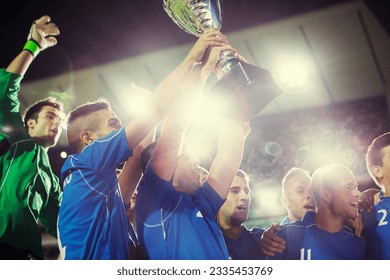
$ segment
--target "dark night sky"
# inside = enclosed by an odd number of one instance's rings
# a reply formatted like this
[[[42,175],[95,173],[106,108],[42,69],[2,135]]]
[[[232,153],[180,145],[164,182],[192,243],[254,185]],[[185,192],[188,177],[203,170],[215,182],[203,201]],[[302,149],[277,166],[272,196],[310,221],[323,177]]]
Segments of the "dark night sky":
[[[70,70],[65,68],[70,67],[74,70],[86,68],[160,49],[193,42],[194,38],[177,27],[163,10],[162,1],[156,0],[112,0],[108,1],[90,0],[44,1],[30,0],[8,1],[8,9],[1,8],[0,25],[1,51],[0,66],[5,67],[20,50],[25,42],[31,22],[45,14],[50,15],[52,19],[60,28],[61,34],[58,38],[59,42],[57,48],[61,50],[60,54],[45,55],[46,59],[40,59],[36,64],[45,65],[44,72],[31,70],[25,79],[32,80],[59,74]],[[222,31],[226,33],[257,24],[269,22],[310,11],[349,1],[343,0],[302,0],[298,1],[284,0],[224,0],[223,5],[223,13],[224,17]],[[377,17],[388,32],[390,28],[389,21],[384,19],[389,10],[388,1],[369,0],[365,2]],[[42,67],[33,65],[37,70]]]

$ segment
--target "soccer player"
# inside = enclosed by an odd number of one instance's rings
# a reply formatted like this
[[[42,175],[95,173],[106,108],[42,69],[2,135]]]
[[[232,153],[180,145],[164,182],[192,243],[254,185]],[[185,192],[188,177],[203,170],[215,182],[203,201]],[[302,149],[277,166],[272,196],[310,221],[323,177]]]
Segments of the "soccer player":
[[[229,253],[229,257],[234,260],[243,260],[264,259],[265,257],[261,252],[261,239],[264,229],[257,227],[248,230],[243,223],[248,219],[248,217],[251,201],[249,182],[249,177],[244,171],[240,169],[235,176],[225,201],[218,213],[218,224],[221,230]]]
[[[363,238],[357,236],[344,226],[345,220],[357,218],[357,206],[360,195],[355,177],[350,169],[342,165],[334,164],[318,168],[313,174],[311,180],[311,188],[317,207],[316,212],[307,212],[302,220],[284,226],[278,235],[286,241],[286,249],[281,253],[267,259],[319,260],[334,259],[357,260],[364,258],[365,243]]]
[[[303,168],[292,167],[285,175],[282,180],[282,190],[281,203],[287,210],[287,215],[280,224],[274,224],[265,231],[261,240],[262,247],[261,248],[263,255],[274,257],[275,253],[282,253],[285,248],[285,241],[279,238],[276,234],[281,228],[279,227],[302,219],[307,211],[315,211],[315,203],[311,193],[310,176]]]
[[[191,73],[195,64],[201,62],[209,46],[227,46],[225,35],[216,30],[209,30],[200,37],[181,64],[160,83],[150,97],[150,115],[146,118],[137,118],[122,125],[120,121],[107,102],[101,101],[84,104],[75,109],[69,114],[67,134],[69,144],[75,152],[65,162],[61,172],[61,178],[64,182],[64,192],[58,220],[59,244],[61,255],[64,259],[125,259],[134,258],[129,253],[129,249],[134,241],[129,238],[131,229],[126,214],[126,210],[134,189],[122,188],[125,184],[121,183],[122,174],[117,178],[116,170],[119,164],[129,158],[142,140],[150,132],[169,110],[175,108],[174,101],[181,98],[182,92],[176,91]],[[137,205],[142,204],[137,196]],[[147,198],[144,203],[149,203]]]
[[[367,245],[366,258],[377,260],[383,259],[388,260],[390,259],[390,226],[389,222],[390,206],[390,133],[384,133],[373,140],[366,153],[366,163],[368,172],[374,181],[381,189],[378,202],[373,204],[372,209],[371,209],[362,213],[362,217],[364,226],[362,235],[366,239]]]
[[[281,202],[283,206],[288,210],[288,214],[281,223],[280,225],[282,225],[297,221],[302,219],[307,211],[315,211],[315,203],[312,196],[311,191],[310,180],[310,176],[304,169],[295,167],[288,171],[282,180],[282,193]]]
[[[51,98],[44,99],[33,104],[26,110],[23,122],[20,113],[20,102],[18,98],[21,82],[30,65],[40,52],[55,45],[57,41],[55,37],[59,34],[59,29],[51,20],[49,16],[43,16],[32,24],[25,47],[6,69],[0,69],[0,224],[0,259],[43,259],[43,252],[40,229],[38,223],[40,221],[48,233],[56,237],[56,231],[57,217],[62,194],[58,178],[53,174],[47,153],[48,149],[56,144],[62,131],[61,124],[64,117],[62,110],[62,104]]]
[[[138,188],[138,192],[136,208],[137,230],[140,243],[150,259],[177,259],[181,260],[190,259],[228,259],[229,255],[221,232],[216,222],[215,217],[224,202],[242,159],[244,142],[250,130],[248,122],[225,120],[219,131],[218,151],[205,182],[200,186],[204,172],[199,165],[199,159],[191,154],[182,140],[190,120],[188,116],[192,110],[197,111],[196,102],[191,99],[186,102],[182,102],[185,115],[178,111],[171,111],[165,121],[154,153]],[[201,89],[204,80],[215,67],[220,52],[231,48],[229,45],[224,47],[213,47],[202,66],[199,79],[186,86],[182,91],[184,93],[192,90],[197,91]]]

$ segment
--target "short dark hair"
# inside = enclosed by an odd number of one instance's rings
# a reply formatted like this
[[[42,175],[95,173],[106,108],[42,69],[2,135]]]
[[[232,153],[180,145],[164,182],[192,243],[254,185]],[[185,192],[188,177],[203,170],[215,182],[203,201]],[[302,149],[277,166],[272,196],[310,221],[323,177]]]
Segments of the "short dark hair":
[[[89,102],[79,106],[73,110],[68,114],[67,121],[68,125],[75,121],[75,120],[79,118],[90,114],[91,113],[101,110],[106,109],[111,110],[110,104],[109,104],[107,100],[106,100],[102,98],[94,102]]]
[[[79,146],[80,146],[78,134],[77,137],[75,135],[79,133],[77,126],[73,125],[76,120],[80,118],[91,114],[97,111],[106,109],[111,110],[110,105],[107,100],[101,98],[93,102],[89,102],[79,106],[70,112],[67,117],[67,136],[68,142],[70,146],[74,152],[78,152]],[[91,127],[87,129],[94,130],[98,128],[95,128],[93,123],[90,123]]]
[[[48,97],[46,98],[38,101],[28,107],[25,111],[23,119],[24,123],[24,126],[27,127],[27,123],[29,119],[33,119],[36,120],[38,119],[38,115],[41,111],[43,106],[50,106],[55,108],[62,112],[63,110],[63,103],[59,102],[53,97]]]
[[[249,176],[244,170],[240,169],[239,168],[236,174],[236,176],[241,177],[243,179],[249,184]]]
[[[369,173],[372,178],[378,186],[380,185],[375,175],[373,174],[372,169],[373,166],[382,166],[383,164],[383,156],[384,158],[383,148],[384,148],[390,145],[390,132],[387,132],[375,138],[370,145],[367,150],[366,155],[366,166]]]

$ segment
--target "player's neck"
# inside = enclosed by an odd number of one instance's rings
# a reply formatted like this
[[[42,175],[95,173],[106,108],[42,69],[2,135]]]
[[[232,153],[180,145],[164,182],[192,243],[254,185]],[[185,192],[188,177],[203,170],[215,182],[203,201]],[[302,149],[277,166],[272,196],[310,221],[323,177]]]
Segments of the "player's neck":
[[[383,193],[383,197],[390,197],[390,182],[382,182],[382,186],[381,188]]]
[[[334,215],[329,211],[326,209],[322,210],[324,211],[318,210],[314,218],[316,226],[328,232],[333,233],[340,231],[343,228],[344,222],[342,218]]]
[[[219,223],[219,226],[224,236],[230,239],[236,240],[241,234],[243,229],[241,225],[240,226],[236,226],[226,223]]]

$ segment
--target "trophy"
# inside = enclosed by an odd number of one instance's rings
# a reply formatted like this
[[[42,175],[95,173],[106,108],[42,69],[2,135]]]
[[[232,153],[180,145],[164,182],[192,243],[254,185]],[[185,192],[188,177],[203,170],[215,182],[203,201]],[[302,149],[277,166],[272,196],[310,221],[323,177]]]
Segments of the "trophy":
[[[219,81],[209,89],[209,95],[214,97],[221,98],[229,105],[225,113],[230,119],[245,120],[250,120],[257,116],[259,112],[275,99],[282,91],[275,82],[271,74],[268,70],[249,64],[240,61],[234,55],[232,51],[224,51],[220,55],[215,71]],[[200,37],[206,29],[212,28],[220,30],[222,21],[222,0],[163,0],[163,5],[164,9],[172,20],[182,29],[188,33]]]

